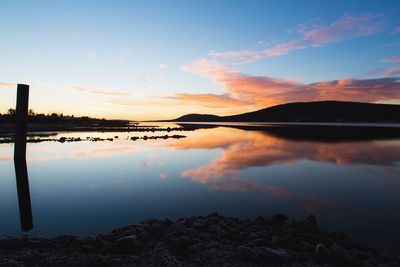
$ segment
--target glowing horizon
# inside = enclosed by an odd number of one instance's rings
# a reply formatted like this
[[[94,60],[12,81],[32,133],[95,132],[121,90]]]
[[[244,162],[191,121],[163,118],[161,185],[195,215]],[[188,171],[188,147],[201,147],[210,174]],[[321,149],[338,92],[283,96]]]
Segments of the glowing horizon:
[[[400,41],[400,2],[359,2],[339,1],[329,7],[320,1],[304,1],[308,4],[289,1],[254,1],[251,5],[245,1],[231,2],[226,0],[194,2],[177,0],[173,2],[158,1],[134,2],[123,1],[109,2],[88,1],[81,3],[67,1],[5,1],[2,5],[3,13],[0,23],[4,39],[0,44],[0,114],[15,106],[16,83],[30,84],[30,108],[39,113],[62,113],[70,115],[115,119],[146,120],[175,118],[188,113],[199,113],[221,115],[232,115],[290,102],[333,100],[400,104]]]

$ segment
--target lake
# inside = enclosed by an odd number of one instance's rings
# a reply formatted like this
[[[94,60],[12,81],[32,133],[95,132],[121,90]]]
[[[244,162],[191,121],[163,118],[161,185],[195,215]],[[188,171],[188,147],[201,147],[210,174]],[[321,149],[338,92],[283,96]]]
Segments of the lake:
[[[150,218],[177,218],[218,212],[224,215],[245,218],[251,218],[261,214],[285,213],[290,219],[302,219],[309,214],[315,214],[322,230],[345,232],[352,239],[373,247],[398,252],[400,247],[400,141],[400,135],[389,128],[385,129],[364,127],[314,126],[301,127],[295,126],[242,124],[238,125],[198,125],[195,130],[167,133],[185,135],[182,139],[130,140],[132,136],[163,136],[165,132],[130,132],[116,133],[80,132],[58,133],[52,138],[69,137],[92,137],[113,138],[113,141],[90,142],[86,141],[61,143],[53,142],[27,143],[27,165],[33,221],[33,229],[27,232],[21,231],[19,207],[12,143],[0,144],[0,236],[25,234],[51,236],[69,233],[93,235]]]

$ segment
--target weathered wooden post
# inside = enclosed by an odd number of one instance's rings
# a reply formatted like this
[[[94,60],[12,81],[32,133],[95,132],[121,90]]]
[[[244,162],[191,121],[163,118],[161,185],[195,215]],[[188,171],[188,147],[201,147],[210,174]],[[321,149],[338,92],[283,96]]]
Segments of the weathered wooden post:
[[[31,204],[26,158],[27,129],[28,115],[29,91],[29,85],[18,84],[17,92],[16,115],[15,140],[14,147],[14,159],[17,187],[19,207],[21,227],[23,231],[27,231],[33,228],[33,224]]]
[[[26,158],[26,148],[27,128],[28,116],[29,94],[29,85],[22,84],[18,84],[17,90],[16,113],[15,141],[14,152],[14,158]]]

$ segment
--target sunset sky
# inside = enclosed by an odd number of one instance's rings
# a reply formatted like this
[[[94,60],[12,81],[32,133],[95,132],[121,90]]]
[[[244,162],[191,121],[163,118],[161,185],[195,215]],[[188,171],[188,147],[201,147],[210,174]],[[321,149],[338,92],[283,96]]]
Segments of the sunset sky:
[[[15,106],[16,83],[31,84],[30,106],[35,112],[58,113],[138,120],[174,118],[187,113],[209,113],[223,115],[240,113],[278,104],[297,101],[342,100],[400,104],[400,1],[270,1],[240,0],[164,1],[60,1],[39,1],[2,0],[0,4],[0,114]]]

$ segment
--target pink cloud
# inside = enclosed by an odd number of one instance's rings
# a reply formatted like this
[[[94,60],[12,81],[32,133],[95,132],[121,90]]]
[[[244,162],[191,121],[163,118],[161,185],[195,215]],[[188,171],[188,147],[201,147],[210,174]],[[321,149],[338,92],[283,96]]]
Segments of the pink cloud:
[[[393,33],[398,34],[396,33],[400,33],[400,25],[396,27]]]
[[[387,58],[382,60],[382,62],[400,62],[400,56],[392,56],[394,57]]]
[[[307,84],[292,80],[278,79],[265,76],[252,76],[242,73],[213,61],[202,59],[187,66],[182,66],[182,70],[202,76],[209,77],[217,83],[225,87],[226,93],[221,95],[211,94],[179,94],[175,97],[211,107],[225,105],[246,104],[254,108],[258,108],[290,102],[327,100],[358,101],[369,102],[385,101],[395,99],[400,99],[400,79],[395,77],[389,77],[373,79],[356,79],[348,78],[339,80],[327,81],[320,81],[315,83]],[[394,68],[386,74],[395,75],[400,69]]]
[[[385,76],[389,76],[400,75],[400,65],[396,66],[394,66],[389,68],[385,73]]]
[[[312,42],[313,45],[320,45],[329,43],[342,41],[348,39],[354,38],[355,37],[366,36],[378,33],[383,29],[384,25],[384,21],[382,15],[367,13],[368,14],[356,15],[350,15],[346,14],[334,22],[329,25],[325,26],[318,26],[308,29],[304,33],[304,39]]]
[[[167,179],[169,176],[169,175],[164,173],[160,173],[159,176],[160,179],[163,180]]]
[[[273,47],[259,51],[253,51],[245,50],[221,52],[215,51],[213,50],[208,53],[209,56],[234,64],[243,64],[262,59],[268,57],[272,57],[284,55],[294,50],[304,49],[312,47],[320,47],[332,43],[339,42],[358,37],[373,35],[383,30],[385,23],[383,16],[378,14],[365,13],[367,14],[355,15],[346,14],[335,21],[328,25],[314,25],[301,24],[297,32],[303,36],[299,39],[279,44]]]

